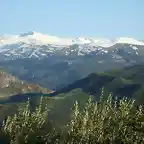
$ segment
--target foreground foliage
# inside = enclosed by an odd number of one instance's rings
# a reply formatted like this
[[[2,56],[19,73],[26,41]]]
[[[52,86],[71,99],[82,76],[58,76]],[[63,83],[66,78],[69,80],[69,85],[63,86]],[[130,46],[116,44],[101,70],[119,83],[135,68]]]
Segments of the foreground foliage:
[[[75,103],[73,115],[70,125],[70,129],[69,133],[72,139],[73,143],[117,143],[144,143],[144,114],[142,111],[142,107],[140,106],[137,110],[134,106],[134,101],[124,98],[117,103],[117,100],[113,101],[111,95],[110,95],[107,100],[105,100],[101,98],[100,101],[101,102],[93,103],[91,97],[88,101],[83,112],[79,112],[79,106],[77,102]]]
[[[98,102],[94,102],[91,97],[89,98],[87,103],[86,103],[85,107],[81,112],[80,107],[77,101],[75,102],[71,117],[71,120],[67,126],[67,130],[65,131],[60,130],[56,129],[55,131],[53,124],[49,121],[48,116],[48,111],[47,107],[43,106],[42,99],[39,105],[34,112],[30,110],[29,100],[24,106],[19,108],[19,113],[12,116],[9,116],[3,124],[0,135],[1,141],[4,144],[39,144],[37,143],[46,144],[96,144],[96,143],[103,144],[103,143],[110,144],[119,144],[123,143],[125,144],[129,143],[130,144],[144,143],[144,114],[142,106],[135,107],[134,102],[135,101],[127,98],[124,98],[120,100],[114,99],[111,93],[106,100],[103,96],[103,90],[100,99]]]

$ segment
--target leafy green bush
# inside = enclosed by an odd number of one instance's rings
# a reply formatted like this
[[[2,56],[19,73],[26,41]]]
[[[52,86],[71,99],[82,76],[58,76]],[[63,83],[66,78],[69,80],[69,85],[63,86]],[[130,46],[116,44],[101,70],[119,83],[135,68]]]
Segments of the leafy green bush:
[[[134,105],[134,101],[124,98],[118,102],[117,101],[117,100],[113,101],[112,96],[113,95],[109,95],[108,99],[106,100],[105,101],[102,97],[99,102],[94,103],[90,97],[83,111],[81,113],[79,110],[79,106],[77,102],[75,104],[71,122],[69,126],[70,127],[69,136],[70,137],[72,142],[75,143],[144,143],[144,114],[142,111],[142,106],[140,106],[137,110]]]
[[[24,106],[19,108],[18,114],[14,114],[13,116],[9,116],[3,124],[3,126],[0,132],[0,141],[4,144],[98,144],[123,144],[121,143],[127,144],[127,143],[131,144],[144,143],[144,113],[142,107],[143,106],[135,107],[133,100],[126,98],[119,100],[113,98],[112,94],[110,94],[107,99],[103,97],[103,90],[100,99],[98,102],[94,102],[90,96],[84,108],[81,112],[80,106],[76,100],[76,102],[73,109],[72,114],[71,120],[67,126],[69,131],[57,131],[48,119],[48,108],[44,106],[42,102],[42,97],[39,105],[34,112],[30,110],[30,104],[29,100]]]
[[[92,102],[91,96],[89,99],[83,111],[81,112],[79,111],[79,107],[78,102],[75,103],[71,121],[69,125],[70,128],[69,133],[69,138],[72,143],[80,143],[78,144],[85,143],[94,143],[92,144],[99,143],[108,143],[112,144],[125,143],[144,143],[144,114],[142,110],[142,106],[139,106],[138,110],[134,105],[134,101],[127,98],[124,98],[118,102],[117,99],[113,100],[111,93],[106,101],[103,97],[101,97],[99,102]]]
[[[42,97],[39,105],[33,113],[30,109],[30,100],[28,100],[26,104],[25,103],[23,107],[19,107],[18,112],[18,114],[14,114],[13,116],[8,116],[7,120],[4,122],[3,123],[2,131],[8,136],[10,140],[10,144],[22,144],[29,143],[33,144],[37,142],[38,141],[44,142],[48,140],[44,138],[47,138],[49,134],[49,131],[52,130],[52,126],[51,125],[48,121],[48,111],[47,107],[44,107],[43,109],[42,100],[43,99]],[[50,129],[45,129],[45,127],[48,128]]]

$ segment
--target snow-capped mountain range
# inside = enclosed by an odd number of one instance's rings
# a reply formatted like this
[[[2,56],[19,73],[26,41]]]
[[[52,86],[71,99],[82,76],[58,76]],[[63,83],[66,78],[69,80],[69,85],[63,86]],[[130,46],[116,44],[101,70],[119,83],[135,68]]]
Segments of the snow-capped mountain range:
[[[52,36],[35,32],[31,31],[33,32],[29,32],[25,33],[19,35],[5,36],[0,37],[0,41],[1,45],[15,44],[20,43],[32,44],[39,45],[49,45],[47,44],[60,45],[67,46],[75,44],[89,44],[94,46],[109,47],[114,45],[118,43],[138,45],[144,45],[144,42],[133,39],[134,38],[121,37],[114,40],[95,38],[80,37],[74,38],[59,38],[61,37]]]
[[[144,62],[144,41],[137,40],[132,38],[122,37],[114,39],[95,38],[87,37],[66,38],[53,36],[48,35],[35,32],[28,32],[23,34],[15,35],[8,35],[0,36],[0,68],[4,69],[23,80],[31,82],[37,83],[45,87],[57,89],[61,88],[77,80],[85,77],[91,73],[96,72],[101,72],[114,69],[121,68],[132,65],[137,64]]]
[[[31,31],[33,32],[29,32],[18,35],[8,35],[0,36],[0,56],[5,59],[29,58],[42,58],[47,57],[51,55],[58,54],[62,54],[67,55],[72,54],[83,55],[88,54],[94,52],[97,54],[105,54],[110,52],[114,52],[118,51],[117,47],[122,48],[127,45],[129,50],[128,51],[130,54],[132,50],[137,56],[139,53],[138,49],[143,47],[144,49],[144,42],[131,38],[123,37],[117,38],[112,40],[108,39],[84,37],[70,38],[62,38],[54,36],[47,35]],[[126,49],[125,47],[125,51],[127,51]]]

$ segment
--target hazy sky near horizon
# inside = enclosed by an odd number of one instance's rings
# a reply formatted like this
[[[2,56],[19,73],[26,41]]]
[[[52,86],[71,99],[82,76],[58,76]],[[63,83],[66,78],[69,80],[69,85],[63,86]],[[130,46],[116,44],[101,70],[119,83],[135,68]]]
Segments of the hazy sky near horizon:
[[[29,31],[35,31],[52,35],[70,37],[82,36],[103,37],[109,38],[124,37],[131,37],[139,39],[144,39],[144,0],[0,0],[0,35],[5,34],[16,34],[23,33]]]

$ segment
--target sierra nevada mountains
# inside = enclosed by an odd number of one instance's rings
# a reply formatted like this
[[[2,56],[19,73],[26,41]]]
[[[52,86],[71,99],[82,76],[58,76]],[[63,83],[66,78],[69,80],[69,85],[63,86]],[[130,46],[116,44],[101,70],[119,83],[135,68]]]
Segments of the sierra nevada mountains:
[[[29,32],[18,35],[5,35],[0,37],[0,68],[6,69],[7,71],[23,80],[36,83],[49,88],[55,89],[59,89],[80,79],[85,77],[91,73],[96,72],[101,72],[119,68],[122,68],[126,66],[137,64],[144,62],[144,42],[131,38],[123,37],[112,40],[108,39],[83,37],[71,38],[61,38],[54,36],[47,35],[35,32]]]
[[[118,49],[124,48],[124,51],[128,53],[135,53],[136,55],[140,54],[138,49],[144,46],[144,42],[140,41],[130,38],[126,38],[122,37],[114,40],[105,39],[91,38],[80,37],[74,38],[60,38],[55,36],[51,36],[35,32],[29,32],[22,34],[18,35],[6,36],[1,36],[0,39],[0,57],[6,60],[8,59],[27,58],[37,58],[41,59],[52,55],[74,55],[74,54],[78,55],[82,55],[94,53],[99,55],[103,54],[112,53],[112,56],[115,57],[115,54],[118,54],[116,49],[118,46]]]

